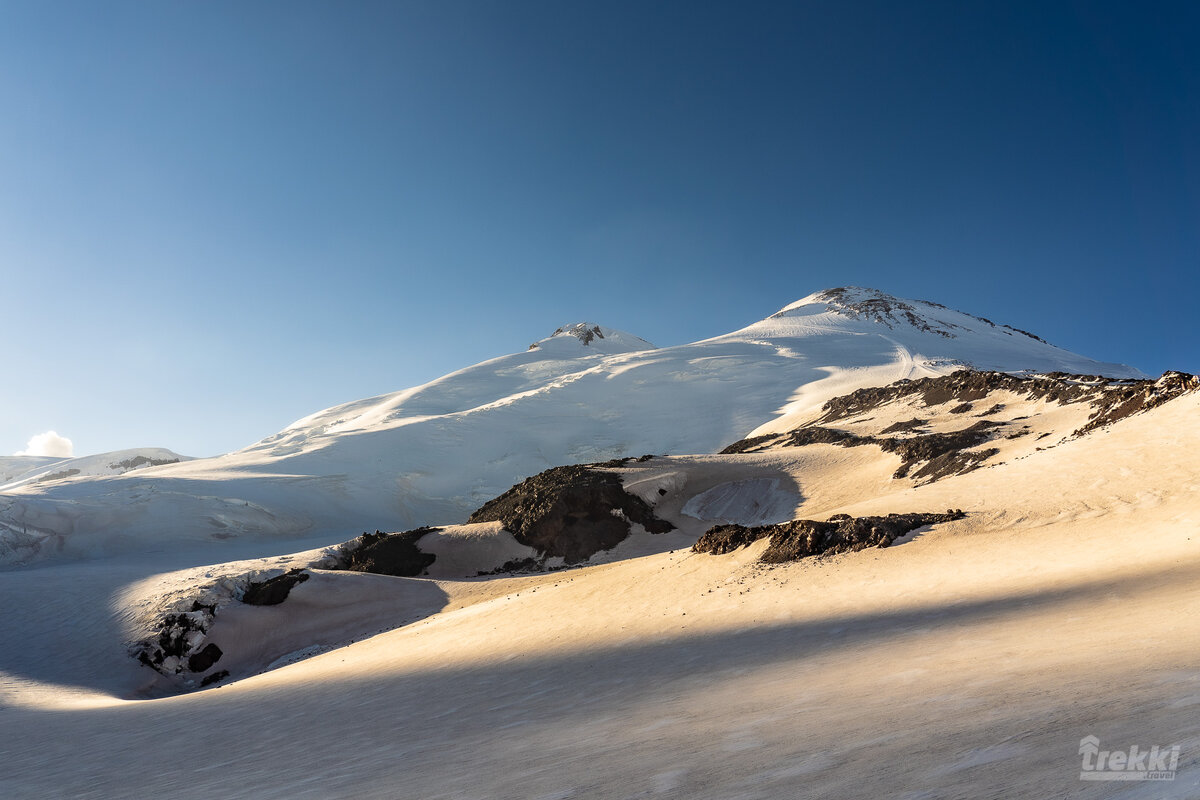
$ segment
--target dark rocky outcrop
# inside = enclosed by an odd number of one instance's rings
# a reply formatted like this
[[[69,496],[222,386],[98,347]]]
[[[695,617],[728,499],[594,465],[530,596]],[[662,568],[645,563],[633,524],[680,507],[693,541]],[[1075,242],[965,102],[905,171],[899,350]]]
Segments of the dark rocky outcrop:
[[[769,545],[758,560],[764,563],[783,563],[813,556],[859,551],[868,547],[887,547],[897,539],[918,528],[964,518],[962,510],[950,510],[943,514],[920,513],[890,514],[886,517],[872,516],[855,518],[842,514],[831,517],[828,521],[798,520],[771,525],[748,527],[737,525],[715,526],[705,533],[691,549],[696,553],[726,554],[766,537],[770,537]]]
[[[799,447],[814,444],[831,444],[843,446],[855,446],[874,443],[874,437],[863,437],[843,430],[812,425],[801,427],[784,434],[770,434],[748,438],[734,443],[720,451],[721,455],[755,452],[776,447]]]
[[[1020,334],[1044,344],[1049,344],[1046,340],[1030,332],[1006,324],[1001,326],[1003,328],[1012,333]]]
[[[414,530],[397,533],[384,533],[378,530],[373,534],[366,533],[350,544],[338,569],[387,575],[409,577],[420,575],[437,560],[435,555],[421,551],[418,547],[419,540],[427,534],[438,532],[441,528],[423,527]]]
[[[895,423],[882,430],[881,434],[912,432],[919,430],[927,425],[929,421],[919,418],[908,420]]]
[[[1001,425],[995,422],[982,420],[965,429],[946,433],[934,433],[902,438],[873,438],[873,443],[877,444],[886,452],[895,453],[901,457],[902,463],[893,475],[898,478],[906,477],[914,465],[921,462],[932,462],[936,459],[974,447],[991,439],[993,429]],[[937,477],[951,473],[943,469],[936,469]],[[993,454],[997,451],[991,450],[988,455]]]
[[[563,335],[571,335],[578,339],[582,344],[587,345],[597,338],[601,339],[605,338],[601,328],[597,324],[590,327],[583,323],[578,323],[574,325],[561,327],[555,330],[552,336]]]
[[[215,644],[209,643],[202,649],[188,658],[187,662],[189,671],[196,673],[203,673],[209,669],[221,658],[223,654],[220,648]]]
[[[999,452],[999,448],[988,448],[980,450],[962,452],[950,451],[936,456],[911,473],[910,477],[916,482],[932,482],[943,477],[964,474],[982,466],[984,462]],[[912,465],[906,462],[897,471],[896,477],[904,477],[898,474],[902,470],[910,470]]]
[[[539,572],[544,570],[545,558],[541,559],[531,557],[522,559],[513,559],[506,562],[502,565],[492,570],[482,571],[477,571],[477,576],[484,576],[517,573]]]
[[[875,445],[887,452],[897,454],[903,461],[894,474],[895,478],[911,477],[915,479],[931,481],[952,474],[960,474],[975,468],[998,451],[994,448],[968,453],[960,452],[977,446],[991,439],[995,428],[1003,427],[1001,423],[981,420],[960,431],[895,437],[858,435],[847,431],[819,426],[802,427],[785,434],[766,437],[758,437],[731,445],[722,452],[747,452],[756,447],[796,447],[814,444],[833,444],[845,447]],[[923,420],[915,419],[890,426],[885,432],[913,430],[923,424]],[[913,466],[925,464],[920,470],[912,472]]]
[[[873,437],[865,437],[856,435],[843,430],[814,426],[796,429],[790,432],[783,443],[783,447],[798,447],[813,444],[834,444],[844,446],[855,446],[872,443],[874,441]]]
[[[1200,389],[1200,376],[1177,371],[1166,371],[1157,381],[1142,381],[1130,382],[1113,387],[1094,403],[1097,409],[1088,422],[1075,433],[1081,435],[1129,416],[1161,405],[1181,395]]]
[[[605,338],[602,328],[598,325],[589,325],[585,323],[577,323],[572,325],[560,327],[553,332],[552,337],[567,335],[575,337],[584,345],[589,345],[593,340]],[[529,346],[528,350],[540,349],[539,343],[535,342]]]
[[[719,451],[720,455],[740,454],[754,451],[758,448],[774,441],[780,438],[775,434],[768,434],[764,435],[756,436],[740,440],[731,444]]]
[[[204,677],[200,683],[200,687],[206,687],[212,684],[229,677],[229,670],[220,670]]]
[[[176,463],[179,463],[180,459],[154,459],[141,455],[137,456],[114,463],[108,465],[110,469],[118,469],[131,470],[143,466],[157,466]]]
[[[646,454],[638,457],[632,457],[632,456],[614,459],[589,465],[595,468],[611,468],[613,469],[625,467],[631,463],[644,463],[656,457],[654,454]]]
[[[629,536],[631,523],[638,523],[651,533],[662,533],[674,529],[672,524],[655,516],[650,506],[639,498],[625,492],[619,475],[589,465],[552,468],[526,480],[484,505],[469,517],[471,523],[498,521],[521,543],[534,548],[544,557],[562,557],[568,563],[577,563],[618,544]]]
[[[213,623],[216,607],[193,601],[190,610],[169,612],[160,619],[156,629],[146,639],[130,644],[130,654],[143,664],[164,675],[171,676],[178,675],[186,671],[199,672],[204,670],[191,669],[192,661],[208,670],[222,654],[215,645],[208,645],[203,648],[196,647],[196,640],[204,638]]]
[[[262,582],[253,582],[248,585],[241,598],[242,602],[251,605],[276,605],[282,603],[287,597],[294,586],[308,580],[310,575],[302,569],[293,569],[286,573]]]
[[[260,573],[249,573],[197,588],[197,593],[211,602],[192,600],[186,610],[180,607],[162,614],[148,637],[128,644],[130,654],[143,664],[171,679],[178,688],[196,688],[198,678],[201,688],[226,677],[230,674],[226,669],[201,678],[204,673],[212,668],[224,655],[220,647],[207,639],[220,609],[225,603],[237,600],[250,605],[277,605],[286,599],[294,586],[309,579],[310,574],[302,569],[293,569],[285,573],[266,580],[255,581],[250,579]]]
[[[81,470],[77,468],[71,468],[42,476],[36,479],[37,483],[61,480],[80,474]]]

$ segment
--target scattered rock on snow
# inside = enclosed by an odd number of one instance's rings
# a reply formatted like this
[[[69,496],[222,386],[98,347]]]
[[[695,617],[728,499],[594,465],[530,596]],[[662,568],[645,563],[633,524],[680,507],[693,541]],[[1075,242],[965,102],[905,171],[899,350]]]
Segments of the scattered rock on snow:
[[[204,677],[200,683],[200,687],[206,687],[230,676],[229,670],[220,670]]]
[[[801,427],[786,434],[755,438],[735,443],[721,453],[752,452],[756,449],[770,449],[774,447],[799,447],[814,444],[831,444],[847,447],[876,445],[886,452],[897,454],[903,460],[892,477],[931,481],[953,474],[961,474],[976,468],[999,450],[994,448],[973,452],[962,452],[992,439],[994,428],[1002,427],[1000,423],[982,420],[967,428],[947,433],[931,433],[900,437],[861,435],[842,430],[817,426]],[[886,430],[914,430],[922,420],[913,420],[907,423],[897,423]],[[924,465],[914,472],[913,467],[919,464]]]
[[[1043,399],[1064,404],[1086,401],[1096,409],[1092,422],[1076,433],[1083,433],[1132,413],[1154,407],[1182,394],[1200,388],[1200,377],[1180,372],[1166,372],[1159,380],[1111,379],[1100,376],[1078,375],[1056,372],[1026,377],[991,371],[959,370],[949,375],[911,380],[902,380],[887,386],[864,388],[830,400],[823,407],[824,414],[814,422],[822,424],[855,416],[906,397],[919,396],[927,407],[955,401],[966,403],[982,400],[994,391],[1008,391],[1031,400]],[[999,412],[994,406],[984,416]]]
[[[604,335],[599,325],[594,325],[590,326],[586,323],[577,323],[573,325],[561,327],[555,330],[552,336],[565,335],[571,335],[578,339],[582,344],[587,345],[597,338],[604,339]]]
[[[911,432],[917,431],[926,426],[929,421],[918,418],[914,418],[909,420],[897,422],[883,429],[880,434]]]
[[[826,402],[818,419],[785,433],[756,436],[733,443],[722,450],[722,454],[749,453],[814,444],[833,444],[848,447],[874,444],[901,457],[902,463],[893,476],[927,482],[973,470],[1000,451],[995,448],[973,449],[995,438],[1014,439],[1025,434],[1020,431],[1003,430],[1023,417],[1003,422],[982,420],[967,428],[945,433],[920,433],[926,421],[918,418],[892,424],[876,435],[864,435],[829,427],[828,423],[858,417],[895,402],[917,397],[927,407],[956,403],[948,412],[959,415],[972,410],[975,402],[987,398],[991,392],[1007,391],[1030,400],[1044,400],[1061,404],[1086,403],[1093,409],[1087,423],[1069,435],[1080,436],[1128,416],[1154,407],[1200,387],[1200,376],[1168,371],[1158,381],[1119,379],[1061,373],[1024,377],[996,372],[960,370],[949,375],[897,382],[887,386],[863,388]],[[1004,403],[995,403],[977,417],[991,417],[1005,409]]]
[[[737,525],[723,525],[710,528],[691,549],[696,553],[725,554],[770,536],[770,543],[759,559],[764,563],[782,563],[812,556],[858,551],[870,547],[886,547],[902,536],[920,527],[965,518],[962,510],[950,510],[943,514],[917,513],[889,515],[885,517],[871,516],[855,518],[844,514],[832,516],[828,521],[798,520],[771,525],[748,527]]]
[[[924,477],[939,477],[955,473],[948,467],[956,460],[945,458],[988,441],[992,437],[994,428],[1000,427],[999,423],[981,420],[967,428],[947,433],[934,433],[902,438],[860,437],[871,438],[886,452],[895,453],[901,457],[902,463],[893,476],[897,478],[906,477],[914,465],[923,462],[932,462],[937,459],[943,459],[942,464],[928,473]],[[978,453],[973,461],[980,462],[997,451],[993,451],[984,456]],[[973,460],[959,461],[965,464]]]

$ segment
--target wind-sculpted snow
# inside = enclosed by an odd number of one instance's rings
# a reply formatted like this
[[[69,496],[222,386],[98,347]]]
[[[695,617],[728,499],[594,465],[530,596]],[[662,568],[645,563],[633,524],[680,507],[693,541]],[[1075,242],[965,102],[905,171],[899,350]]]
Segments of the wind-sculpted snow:
[[[336,541],[363,530],[402,530],[463,522],[470,512],[520,480],[555,466],[604,461],[637,453],[710,453],[749,434],[791,430],[829,399],[862,387],[943,374],[967,365],[982,369],[1050,371],[1141,377],[1130,367],[1097,362],[960,312],[874,293],[862,300],[847,289],[838,295],[815,294],[739,331],[689,344],[658,348],[632,335],[586,323],[537,342],[537,347],[459,370],[422,386],[338,406],[313,414],[242,450],[219,457],[139,469],[126,476],[102,478],[80,474],[63,481],[21,485],[0,495],[0,563],[13,564],[46,558],[77,559],[142,549],[153,542],[218,543],[227,539],[321,537]]]
[[[137,635],[125,645],[130,656],[159,675],[155,682],[139,691],[143,696],[194,690],[230,679],[238,679],[348,643],[357,637],[402,625],[434,612],[444,604],[444,594],[428,582],[409,583],[385,569],[363,569],[380,563],[373,547],[383,536],[366,535],[340,545],[274,559],[232,563],[183,573],[173,581],[170,593],[146,602],[135,627]]]
[[[712,519],[730,522],[735,518],[749,524],[766,524],[789,520],[797,500],[796,493],[781,487],[779,479],[762,477],[725,482],[691,497],[681,508],[681,514],[698,519]]]

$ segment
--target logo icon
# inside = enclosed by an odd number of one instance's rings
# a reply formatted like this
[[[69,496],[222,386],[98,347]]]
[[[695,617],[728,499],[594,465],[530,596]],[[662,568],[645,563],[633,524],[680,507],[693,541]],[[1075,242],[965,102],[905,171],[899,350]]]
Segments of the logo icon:
[[[1156,745],[1145,750],[1134,744],[1126,750],[1103,750],[1099,739],[1092,734],[1081,739],[1078,752],[1082,759],[1080,780],[1095,781],[1111,781],[1174,780],[1180,752],[1180,745],[1160,746]]]

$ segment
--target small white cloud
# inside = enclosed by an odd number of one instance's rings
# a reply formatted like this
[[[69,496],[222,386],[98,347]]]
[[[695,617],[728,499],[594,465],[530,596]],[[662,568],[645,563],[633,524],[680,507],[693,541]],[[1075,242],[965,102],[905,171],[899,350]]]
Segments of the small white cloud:
[[[52,430],[33,436],[28,442],[25,449],[16,453],[17,456],[73,457],[73,442]]]

